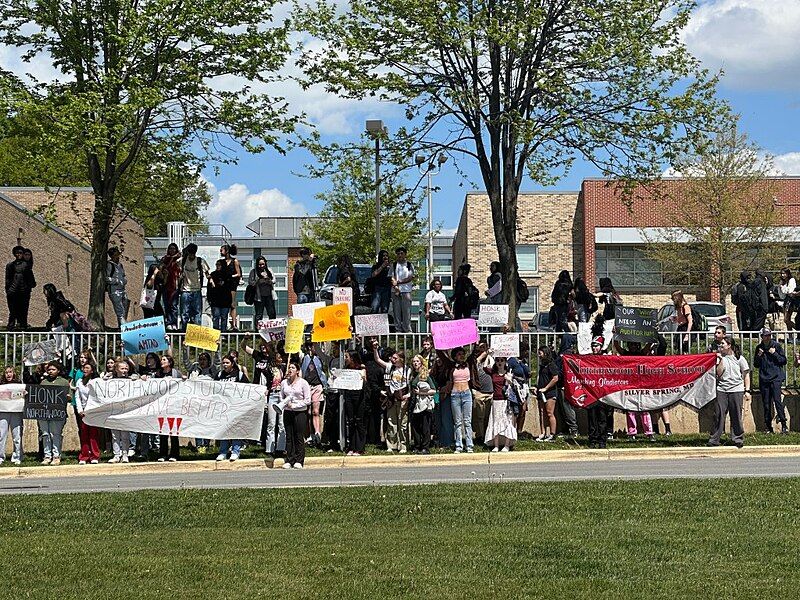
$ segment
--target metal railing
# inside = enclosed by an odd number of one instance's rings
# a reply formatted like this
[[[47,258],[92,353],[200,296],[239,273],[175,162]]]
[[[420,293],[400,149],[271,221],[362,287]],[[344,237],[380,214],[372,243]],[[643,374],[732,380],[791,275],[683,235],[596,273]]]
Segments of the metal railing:
[[[120,334],[116,332],[60,333],[43,332],[0,332],[0,365],[11,366],[19,372],[23,365],[23,345],[64,337],[66,349],[62,354],[62,361],[69,370],[73,367],[80,352],[85,349],[92,349],[102,372],[106,359],[122,355]],[[661,334],[666,342],[666,354],[706,353],[713,336],[705,332],[668,332]],[[800,351],[800,332],[773,332],[773,339],[783,345],[787,358],[787,388],[800,388],[800,368],[795,357]],[[241,362],[252,372],[252,359],[245,351],[246,344],[255,348],[263,339],[255,332],[225,333],[220,337],[220,352],[224,354],[234,349],[239,352]],[[551,332],[520,332],[520,344],[528,348],[532,370],[537,367],[536,350],[542,346],[548,346],[558,351],[565,342],[564,334]],[[378,338],[382,347],[404,352],[409,363],[412,356],[421,350],[426,333],[392,333]],[[752,366],[756,347],[760,342],[759,332],[730,332],[744,356]],[[167,337],[171,343],[177,369],[183,370],[184,343],[185,333],[168,333]],[[362,339],[356,336],[345,344],[348,348],[361,347]],[[190,360],[194,361],[201,350],[186,347]],[[488,341],[488,336],[498,332],[481,332],[481,339]],[[753,387],[757,382],[757,369],[753,369]],[[142,361],[144,356],[133,357]]]

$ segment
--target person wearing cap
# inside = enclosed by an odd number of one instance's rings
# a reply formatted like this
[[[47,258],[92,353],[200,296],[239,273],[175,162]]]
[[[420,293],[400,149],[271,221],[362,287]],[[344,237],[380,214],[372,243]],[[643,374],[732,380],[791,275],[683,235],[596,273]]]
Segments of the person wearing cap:
[[[127,297],[126,292],[127,279],[124,268],[121,262],[121,252],[118,247],[113,247],[108,250],[108,261],[106,267],[106,289],[115,314],[117,318],[118,326],[125,324],[129,305],[130,303]]]
[[[756,348],[755,352],[754,365],[759,370],[759,390],[762,401],[766,433],[773,433],[773,403],[774,405],[778,420],[781,424],[781,432],[786,435],[788,431],[784,406],[781,395],[781,391],[785,378],[785,366],[787,361],[783,347],[772,338],[772,331],[767,327],[760,329],[761,342]]]
[[[613,408],[599,401],[592,403],[587,409],[588,425],[588,434],[589,448],[606,449],[607,421],[610,414],[613,423]],[[602,336],[595,336],[591,343],[591,353],[594,355],[601,355],[605,354],[603,348],[605,340]]]

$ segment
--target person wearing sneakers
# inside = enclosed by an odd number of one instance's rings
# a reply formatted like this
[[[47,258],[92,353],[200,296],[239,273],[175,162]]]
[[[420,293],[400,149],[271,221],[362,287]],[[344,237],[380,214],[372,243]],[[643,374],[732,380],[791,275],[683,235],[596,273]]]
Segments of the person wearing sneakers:
[[[311,390],[308,382],[301,377],[299,366],[294,362],[287,365],[286,376],[281,384],[280,393],[280,405],[283,410],[284,423],[286,434],[286,457],[283,468],[287,469],[291,468],[302,469],[305,457],[305,440],[304,436],[307,425],[307,413],[312,401]]]
[[[751,399],[749,391],[751,381],[749,366],[746,360],[741,355],[733,340],[730,336],[726,336],[720,344],[720,350],[716,357],[717,398],[715,408],[715,421],[713,430],[707,446],[712,447],[719,446],[722,433],[725,428],[726,416],[730,413],[731,431],[731,438],[737,448],[742,448],[744,444],[744,431],[742,419],[743,398]]]
[[[485,445],[492,447],[492,452],[509,452],[518,438],[518,434],[516,426],[516,418],[508,405],[508,401],[505,392],[506,385],[511,383],[512,375],[507,369],[507,360],[503,357],[493,359],[491,350],[486,350],[484,345],[484,350],[477,358],[477,362],[491,379],[492,385],[492,403],[484,438]]]
[[[54,420],[38,419],[37,422],[43,443],[44,457],[41,464],[59,465],[61,462],[61,457],[62,433],[65,421],[59,420]],[[42,379],[41,386],[63,387],[69,389],[70,386],[69,381],[62,373],[62,366],[56,361],[52,361],[46,364],[44,379]],[[70,390],[68,396],[72,395]]]
[[[593,403],[587,408],[588,426],[588,434],[589,448],[605,449],[606,448],[608,409],[611,408],[611,417],[613,421],[613,408],[601,402],[598,401]],[[601,355],[605,354],[603,348],[605,340],[602,336],[596,336],[591,343],[591,352],[595,355]]]
[[[112,448],[114,456],[107,462],[111,463],[128,463],[131,438],[130,432],[122,430],[111,430],[112,438]],[[113,378],[118,379],[131,379],[130,372],[130,365],[127,359],[121,357],[116,359],[114,369]]]
[[[249,383],[247,376],[241,371],[233,357],[229,354],[221,358],[221,370],[215,375],[214,379],[218,381],[228,381],[242,383]],[[216,458],[217,462],[225,460],[230,449],[230,462],[234,462],[239,459],[240,453],[244,442],[239,439],[234,440],[221,440],[219,448],[219,452]]]
[[[74,409],[78,419],[80,447],[79,460],[79,465],[92,464],[98,464],[100,457],[100,430],[96,427],[86,424],[83,419],[89,396],[89,383],[94,379],[99,379],[96,363],[92,361],[85,362],[81,369],[82,376],[75,381],[74,396]]]
[[[180,444],[178,436],[159,435],[159,453],[158,462],[177,462],[180,455]],[[154,375],[154,378],[165,378],[182,379],[182,375],[175,367],[174,359],[171,355],[166,354],[160,358],[160,367]]]
[[[538,397],[539,419],[541,432],[535,441],[544,442],[554,442],[557,430],[557,424],[555,414],[555,408],[558,395],[559,368],[555,361],[559,358],[554,357],[552,349],[548,346],[541,346],[538,350],[538,359],[539,367],[536,387],[530,392]]]
[[[23,431],[24,391],[8,392],[0,396],[0,464],[4,463],[6,456],[6,447],[7,437],[10,429],[13,442],[11,464],[19,466],[23,459],[23,450],[22,441]],[[14,368],[9,366],[5,368],[0,386],[11,384],[20,384],[21,382],[17,376]]]
[[[760,330],[761,342],[755,349],[754,367],[758,368],[759,376],[759,390],[763,406],[765,429],[766,433],[773,433],[773,403],[778,420],[781,424],[781,434],[789,434],[784,405],[782,400],[781,391],[786,377],[785,368],[787,361],[783,347],[773,339],[772,332],[769,328],[765,327]]]

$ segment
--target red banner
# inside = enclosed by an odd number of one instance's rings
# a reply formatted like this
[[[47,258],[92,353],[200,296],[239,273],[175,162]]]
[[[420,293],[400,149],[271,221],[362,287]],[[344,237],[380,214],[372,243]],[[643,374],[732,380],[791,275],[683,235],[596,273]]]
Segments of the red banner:
[[[642,411],[662,409],[681,400],[699,409],[716,397],[715,354],[696,355],[652,356],[584,355],[563,355],[563,367],[566,397],[574,406],[586,408],[599,401],[623,410]]]

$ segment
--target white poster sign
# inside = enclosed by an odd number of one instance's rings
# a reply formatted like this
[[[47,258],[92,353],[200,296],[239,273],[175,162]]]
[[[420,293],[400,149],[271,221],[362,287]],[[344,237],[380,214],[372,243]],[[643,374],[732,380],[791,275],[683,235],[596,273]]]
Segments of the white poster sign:
[[[349,287],[334,287],[332,295],[332,305],[341,304],[347,304],[349,308],[349,314],[354,314],[353,305],[353,288]]]
[[[389,334],[389,323],[388,314],[384,313],[379,314],[357,315],[355,317],[356,334],[363,336],[380,336]]]
[[[326,302],[311,302],[313,303],[296,304],[292,305],[292,317],[302,320],[305,325],[312,325],[314,321],[314,311],[317,309],[326,307]]]
[[[478,327],[502,327],[508,323],[509,315],[509,309],[508,305],[487,304],[481,304],[479,310]]]
[[[352,369],[339,369],[335,370],[332,370],[332,376],[329,382],[329,387],[334,389],[343,390],[361,390],[363,386],[362,372],[360,370]]]
[[[261,337],[267,342],[280,341],[285,339],[286,335],[287,319],[283,318],[268,320],[258,320],[257,328]]]
[[[491,335],[491,347],[494,357],[518,357],[520,353],[520,345],[519,334],[504,334],[500,335]]]
[[[206,379],[186,380],[166,378],[145,380],[113,379],[103,381],[96,379],[91,382],[89,399],[85,411],[84,421],[92,426],[143,433],[216,439],[260,439],[267,388],[264,386]]]
[[[0,413],[7,412],[20,413],[24,411],[26,385],[21,384],[8,384],[0,386]]]
[[[592,324],[587,322],[580,322],[578,324],[577,345],[579,354],[591,354],[591,347],[592,335],[591,330]]]

